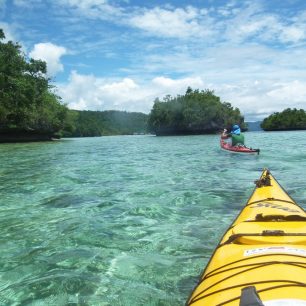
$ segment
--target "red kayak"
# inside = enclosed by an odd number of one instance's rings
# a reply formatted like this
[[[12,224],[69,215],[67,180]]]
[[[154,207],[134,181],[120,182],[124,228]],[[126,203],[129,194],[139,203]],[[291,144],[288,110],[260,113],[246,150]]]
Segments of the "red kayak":
[[[259,154],[260,150],[261,149],[255,149],[249,148],[245,146],[241,145],[237,146],[233,146],[229,143],[225,141],[221,137],[220,141],[220,145],[222,149],[233,152],[238,153],[255,153]]]

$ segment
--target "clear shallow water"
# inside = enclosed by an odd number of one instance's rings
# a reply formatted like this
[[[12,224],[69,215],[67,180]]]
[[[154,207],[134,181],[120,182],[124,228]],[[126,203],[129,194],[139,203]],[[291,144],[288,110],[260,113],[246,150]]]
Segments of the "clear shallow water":
[[[0,232],[0,305],[184,305],[187,298],[220,238],[247,200],[254,187],[253,181],[258,178],[263,168],[268,167],[293,198],[302,206],[306,208],[306,131],[295,132],[245,133],[248,146],[261,147],[261,154],[249,156],[220,151],[218,135],[181,137],[125,136],[73,139],[47,143],[5,144],[0,145]]]

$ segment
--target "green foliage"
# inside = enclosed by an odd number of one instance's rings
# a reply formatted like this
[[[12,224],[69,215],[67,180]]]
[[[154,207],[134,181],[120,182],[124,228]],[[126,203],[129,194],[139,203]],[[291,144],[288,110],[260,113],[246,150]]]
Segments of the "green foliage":
[[[243,124],[244,119],[237,108],[233,108],[230,103],[221,102],[219,97],[215,96],[213,91],[207,90],[201,91],[188,88],[185,95],[175,97],[167,96],[161,101],[157,98],[149,116],[142,113],[130,113],[118,111],[82,111],[68,110],[66,106],[61,103],[60,98],[54,94],[46,76],[47,67],[45,62],[39,60],[27,59],[21,51],[21,46],[17,43],[10,42],[3,43],[4,33],[0,28],[0,130],[5,131],[11,130],[20,131],[35,131],[46,134],[58,134],[71,137],[78,136],[93,136],[143,133],[147,133],[147,122],[151,132],[163,134],[179,133],[183,134],[194,133],[209,133],[218,131],[224,127],[234,123]]]
[[[157,98],[154,102],[153,107],[149,116],[148,125],[150,131],[158,135],[177,134],[191,134],[214,133],[219,131],[225,127],[229,126],[235,123],[239,124],[245,127],[244,120],[238,108],[233,108],[230,103],[220,101],[220,98],[215,95],[213,91],[209,90],[201,91],[192,89],[188,87],[185,95],[175,97],[167,96],[161,101]]]
[[[81,111],[71,110],[69,111],[71,122],[72,129],[69,130],[65,128],[63,136],[68,137],[84,137],[95,136],[118,135],[128,135],[135,134],[146,133],[147,121],[148,115],[142,113],[132,112],[131,113],[123,111]]]
[[[306,114],[304,110],[303,109],[297,110],[296,108],[292,109],[288,108],[283,111],[274,113],[268,117],[264,119],[261,125],[262,129],[267,130],[265,131],[280,130],[297,130],[306,129]]]
[[[46,76],[47,67],[45,62],[33,59],[27,60],[22,52],[19,44],[10,41],[6,43],[0,41],[0,125],[0,129],[6,131],[10,129],[21,130],[25,130],[41,132],[52,134],[58,132],[64,127],[68,109],[60,103],[60,98],[53,94],[49,84],[49,80]],[[4,40],[5,36],[3,30],[0,30],[0,40]]]

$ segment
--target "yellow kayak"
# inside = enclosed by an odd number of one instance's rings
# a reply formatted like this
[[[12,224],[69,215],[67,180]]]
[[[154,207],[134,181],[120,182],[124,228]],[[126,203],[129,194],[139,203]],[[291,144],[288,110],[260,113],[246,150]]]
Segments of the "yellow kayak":
[[[306,213],[284,190],[268,170],[264,170],[259,180],[255,181],[256,186],[251,196],[245,206],[236,219],[225,233],[206,267],[197,285],[186,304],[194,306],[202,305],[211,306],[223,305],[232,306],[301,306],[306,304]]]

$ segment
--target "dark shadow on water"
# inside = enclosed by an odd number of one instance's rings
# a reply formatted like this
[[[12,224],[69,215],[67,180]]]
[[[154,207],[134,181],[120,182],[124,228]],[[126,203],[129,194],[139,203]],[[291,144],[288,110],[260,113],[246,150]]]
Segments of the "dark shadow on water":
[[[46,199],[42,204],[43,205],[47,207],[54,208],[61,208],[74,207],[83,206],[85,202],[89,199],[85,198],[87,197],[74,195],[66,194],[60,194],[60,195]]]

